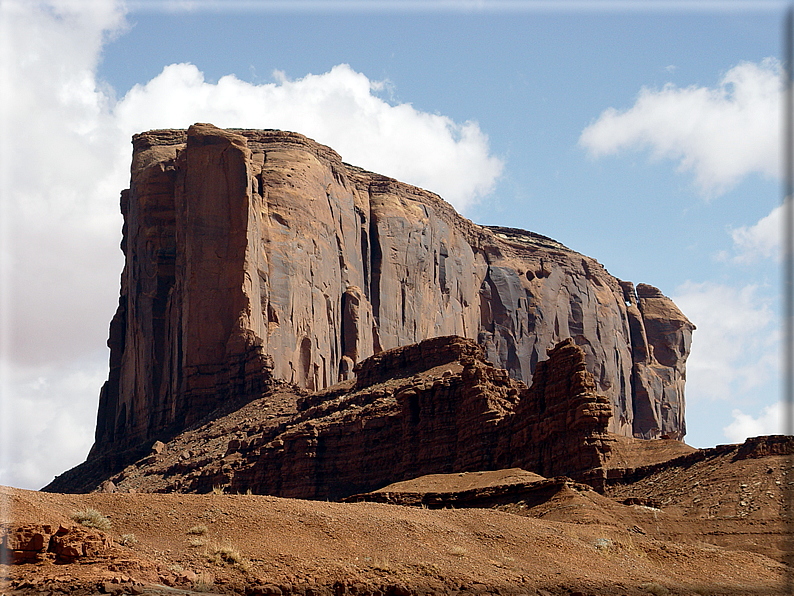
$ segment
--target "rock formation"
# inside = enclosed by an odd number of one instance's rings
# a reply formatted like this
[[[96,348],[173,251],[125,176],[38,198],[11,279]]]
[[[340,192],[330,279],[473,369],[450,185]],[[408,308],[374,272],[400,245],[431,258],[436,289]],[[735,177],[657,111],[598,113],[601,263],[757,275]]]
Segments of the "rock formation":
[[[275,380],[285,380],[313,392],[354,377],[353,366],[376,353],[435,337],[454,335],[477,341],[492,364],[506,371],[504,376],[531,384],[552,346],[569,337],[582,351],[584,365],[594,380],[594,390],[608,399],[608,431],[641,438],[683,437],[685,364],[694,325],[654,287],[618,281],[594,260],[538,234],[507,228],[484,228],[465,219],[434,194],[344,163],[334,151],[298,134],[271,130],[222,130],[204,123],[182,130],[156,130],[134,136],[130,189],[122,193],[124,267],[119,307],[110,327],[110,374],[101,392],[95,443],[88,460],[170,436],[232,399],[260,397]]]
[[[486,362],[483,349],[472,341],[457,337],[440,337],[383,352],[357,366],[358,377],[355,384],[346,383],[308,396],[298,403],[299,413],[279,432],[253,432],[231,438],[224,458],[211,462],[182,480],[179,491],[207,492],[217,485],[233,491],[301,498],[337,499],[426,474],[518,467],[545,476],[568,476],[600,488],[605,478],[604,462],[609,443],[607,429],[611,413],[609,399],[596,393],[592,375],[585,369],[585,351],[568,338],[549,351],[549,358],[537,364],[532,387],[510,378],[507,372]],[[187,461],[164,475],[172,474],[191,467]]]
[[[0,528],[0,554],[8,554],[12,563],[40,563],[47,562],[70,563],[82,558],[91,559],[100,556],[112,547],[112,539],[102,531],[75,525],[24,524],[16,527]]]

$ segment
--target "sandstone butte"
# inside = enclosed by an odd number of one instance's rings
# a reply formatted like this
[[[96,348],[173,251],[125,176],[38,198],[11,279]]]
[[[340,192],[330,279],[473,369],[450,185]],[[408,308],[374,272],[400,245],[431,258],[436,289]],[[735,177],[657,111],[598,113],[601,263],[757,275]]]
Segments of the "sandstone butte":
[[[446,385],[464,384],[443,394],[460,398],[466,386],[491,384],[483,411],[501,411],[490,420],[456,422],[476,430],[491,426],[468,464],[484,467],[517,465],[544,474],[570,472],[557,464],[538,470],[541,461],[576,461],[581,478],[601,460],[572,444],[558,452],[547,440],[551,427],[569,424],[580,446],[589,436],[610,434],[643,439],[681,439],[685,436],[684,403],[685,366],[694,326],[656,287],[615,279],[600,263],[544,236],[519,229],[480,226],[462,217],[438,195],[347,164],[331,149],[296,133],[273,130],[223,130],[208,124],[195,124],[187,130],[156,130],[134,135],[130,188],[122,192],[124,268],[118,309],[109,327],[110,373],[100,395],[95,441],[86,463],[96,481],[118,471],[158,440],[169,440],[227,403],[256,400],[288,382],[300,393],[335,397],[334,386],[342,381],[362,391],[388,376],[446,349],[452,350],[435,364],[458,362],[455,374],[445,370]],[[262,491],[273,490],[261,476],[296,463],[264,455],[262,465],[246,474]],[[421,387],[408,387],[401,398],[408,416],[419,414]],[[66,492],[78,488],[75,474],[66,473],[46,489]],[[550,354],[559,352],[558,363],[548,365],[542,388],[532,384]],[[291,496],[324,497],[316,485],[288,491]],[[349,484],[372,489],[396,479],[387,477]],[[502,454],[499,462],[482,459],[488,449]],[[308,397],[303,409],[319,408],[321,399]],[[422,464],[416,474],[446,471]],[[557,369],[566,378],[548,378]]]

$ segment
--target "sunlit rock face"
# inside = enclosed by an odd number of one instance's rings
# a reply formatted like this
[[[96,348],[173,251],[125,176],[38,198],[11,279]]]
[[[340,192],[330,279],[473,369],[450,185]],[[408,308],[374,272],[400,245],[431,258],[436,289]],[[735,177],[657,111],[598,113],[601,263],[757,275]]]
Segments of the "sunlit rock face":
[[[596,261],[544,236],[516,229],[481,227],[464,218],[436,194],[345,164],[333,150],[296,133],[270,130],[222,130],[208,124],[197,124],[186,130],[151,131],[134,136],[130,188],[122,193],[121,205],[125,220],[122,247],[126,256],[119,307],[110,327],[110,373],[101,393],[95,444],[89,457],[122,450],[185,428],[229,400],[262,396],[275,379],[291,382],[311,392],[353,377],[355,364],[378,352],[435,337],[455,335],[477,341],[491,363],[528,384],[547,350],[568,337],[581,348],[597,389],[611,404],[610,432],[646,438],[683,438],[685,365],[694,325],[654,287],[617,281]]]

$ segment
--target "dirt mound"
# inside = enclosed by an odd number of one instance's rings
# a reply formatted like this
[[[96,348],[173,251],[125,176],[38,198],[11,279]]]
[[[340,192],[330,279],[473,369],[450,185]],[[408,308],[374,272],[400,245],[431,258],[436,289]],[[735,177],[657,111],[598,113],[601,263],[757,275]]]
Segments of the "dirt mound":
[[[392,485],[371,493],[351,497],[350,501],[369,501],[437,508],[488,507],[519,515],[560,522],[616,527],[661,541],[756,552],[783,562],[788,531],[783,515],[786,490],[790,485],[792,437],[755,437],[740,445],[726,445],[706,450],[696,450],[684,445],[679,447],[654,441],[628,445],[623,454],[635,452],[637,461],[653,461],[665,453],[684,452],[678,458],[645,466],[612,468],[619,475],[602,495],[586,485],[564,478],[546,479],[520,470],[428,476]],[[643,457],[639,450],[640,445],[658,443]]]
[[[441,474],[432,474],[406,481],[391,484],[374,492],[380,493],[385,492],[393,493],[404,492],[453,492],[507,485],[526,484],[546,480],[543,476],[517,468],[490,471],[481,471],[473,473]]]
[[[664,463],[637,469],[607,488],[604,494],[620,501],[628,499],[649,500],[658,503],[664,515],[676,523],[660,525],[661,539],[709,542],[723,547],[763,553],[782,561],[784,554],[783,538],[787,533],[783,515],[786,495],[794,483],[792,475],[792,455],[794,451],[794,437],[764,436],[749,439],[741,445],[722,445],[711,449],[699,450]]]

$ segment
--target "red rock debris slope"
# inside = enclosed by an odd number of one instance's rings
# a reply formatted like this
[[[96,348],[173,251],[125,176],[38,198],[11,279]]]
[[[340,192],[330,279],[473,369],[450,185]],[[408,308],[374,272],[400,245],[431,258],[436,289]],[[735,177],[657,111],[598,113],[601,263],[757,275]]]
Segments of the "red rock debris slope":
[[[458,337],[441,337],[386,351],[367,359],[357,367],[357,379],[312,394],[297,396],[286,388],[248,404],[229,417],[219,417],[175,437],[109,479],[115,490],[207,492],[218,486],[236,492],[319,499],[336,499],[427,474],[520,467],[545,476],[564,475],[602,487],[606,478],[606,463],[614,440],[607,430],[611,413],[608,399],[595,391],[595,383],[586,368],[584,351],[569,339],[550,350],[548,360],[539,361],[531,388],[488,363],[480,345]],[[98,488],[87,481],[81,488],[86,491]],[[70,472],[72,485],[76,484],[77,469]]]

